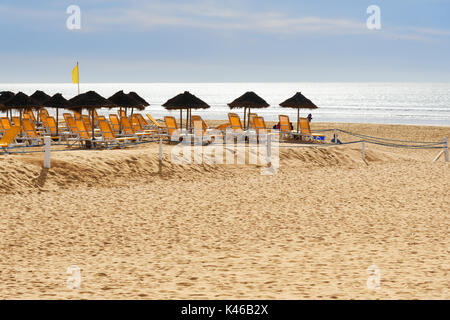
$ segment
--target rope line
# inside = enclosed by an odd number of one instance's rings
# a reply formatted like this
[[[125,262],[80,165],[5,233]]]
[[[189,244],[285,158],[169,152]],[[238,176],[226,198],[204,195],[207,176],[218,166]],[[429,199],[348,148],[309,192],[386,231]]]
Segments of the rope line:
[[[378,137],[356,133],[336,128],[330,129],[311,130],[313,132],[333,132],[331,131],[339,132],[362,139],[357,141],[342,142],[337,144],[333,143],[325,143],[313,145],[322,147],[346,145],[365,142],[366,143],[395,148],[420,149],[442,149],[445,145],[444,141],[439,142],[421,141],[413,141],[393,139]],[[142,141],[130,143],[123,146],[135,146],[154,142],[157,140],[151,140],[149,141]],[[301,147],[305,147],[305,144],[298,144],[282,145],[285,143],[280,143],[279,147],[290,148]],[[30,153],[43,153],[45,150],[29,150],[22,152],[8,152],[9,154]],[[76,148],[74,149],[66,149],[50,150],[54,152],[73,151],[86,150],[86,148]],[[25,148],[23,149],[41,147],[44,145],[36,145],[38,146],[12,147],[13,149]],[[52,143],[53,146],[66,145],[66,144],[59,142],[55,143]],[[93,148],[90,150],[99,150],[99,148]],[[101,143],[105,142],[102,140],[97,140]],[[216,145],[215,142],[209,145]]]
[[[420,141],[413,141],[401,140],[384,138],[372,136],[356,133],[351,132],[340,129],[334,129],[337,131],[348,134],[354,136],[362,138],[367,138],[377,140],[389,141],[407,143],[427,144],[443,144],[443,142],[432,142],[426,141],[428,142]]]

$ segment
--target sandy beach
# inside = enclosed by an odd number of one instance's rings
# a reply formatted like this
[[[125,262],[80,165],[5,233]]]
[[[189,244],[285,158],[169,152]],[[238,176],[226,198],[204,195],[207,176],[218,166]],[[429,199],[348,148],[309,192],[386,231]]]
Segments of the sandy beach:
[[[163,166],[159,167],[157,143],[119,150],[53,152],[51,170],[42,169],[43,153],[19,155],[0,155],[0,207],[0,299],[347,299],[450,299],[450,165],[442,160],[431,162],[439,151],[398,149],[372,145],[366,146],[366,161],[362,161],[360,144],[341,146],[280,148],[280,170],[273,176],[260,176],[260,168],[254,165],[178,165],[170,162],[170,146],[165,143]],[[375,136],[409,140],[441,141],[444,136],[450,137],[450,127],[321,123],[313,123],[313,129],[338,128]],[[81,269],[81,285],[78,290],[67,288],[67,268],[74,265]],[[379,290],[368,290],[366,283],[369,276],[366,269],[375,264],[381,273]]]

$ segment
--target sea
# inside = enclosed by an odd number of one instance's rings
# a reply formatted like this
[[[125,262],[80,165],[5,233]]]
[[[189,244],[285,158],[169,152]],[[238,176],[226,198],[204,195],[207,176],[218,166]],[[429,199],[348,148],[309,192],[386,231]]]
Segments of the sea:
[[[315,103],[319,108],[314,110],[301,109],[300,114],[305,117],[311,112],[314,121],[321,122],[337,122],[360,123],[431,125],[450,126],[450,83],[303,83],[80,83],[80,93],[93,90],[105,97],[109,97],[119,90],[126,92],[135,91],[150,103],[145,112],[150,112],[155,118],[161,118],[165,115],[179,116],[179,111],[167,111],[162,106],[167,100],[184,91],[188,91],[208,103],[212,108],[203,110],[196,110],[191,113],[201,115],[204,119],[225,120],[230,109],[227,104],[247,91],[253,91],[269,103],[270,107],[264,109],[252,110],[262,116],[268,121],[278,120],[278,114],[285,114],[290,116],[292,120],[296,118],[297,113],[296,109],[282,108],[278,104],[297,93],[300,92]],[[28,84],[0,84],[0,91],[6,90],[31,94],[37,90],[42,90],[48,94],[62,93],[66,99],[74,97],[78,91],[77,85],[70,83],[48,83]],[[99,110],[99,114],[111,112],[108,110]],[[233,112],[243,113],[243,111],[234,108]]]

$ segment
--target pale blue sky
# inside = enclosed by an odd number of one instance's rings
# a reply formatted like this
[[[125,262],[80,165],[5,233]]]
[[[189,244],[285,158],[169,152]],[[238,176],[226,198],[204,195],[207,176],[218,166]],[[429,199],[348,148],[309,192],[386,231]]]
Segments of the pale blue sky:
[[[76,62],[80,61],[81,82],[194,82],[257,81],[268,82],[343,81],[399,81],[450,82],[450,0],[372,0],[310,1],[288,0],[271,1],[265,0],[200,0],[188,1],[98,0],[66,1],[62,0],[24,1],[3,0],[0,4],[0,83],[40,82],[69,82],[71,70]],[[82,15],[81,30],[71,31],[66,28],[66,8],[72,4],[80,6]],[[382,29],[369,31],[366,27],[368,5],[380,5]]]

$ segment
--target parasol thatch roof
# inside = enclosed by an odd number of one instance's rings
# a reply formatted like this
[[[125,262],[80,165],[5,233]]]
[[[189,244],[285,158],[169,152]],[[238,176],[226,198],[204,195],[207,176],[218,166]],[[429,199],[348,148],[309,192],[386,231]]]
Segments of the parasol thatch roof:
[[[30,98],[34,99],[37,102],[43,105],[43,104],[51,98],[49,95],[42,91],[38,90],[31,95],[30,94]]]
[[[269,104],[262,98],[255,93],[253,92],[247,92],[241,96],[230,103],[228,105],[231,109],[238,108],[264,108],[269,107]]]
[[[318,108],[314,103],[299,92],[297,92],[294,96],[281,103],[280,104],[281,107],[289,108],[304,109],[314,109]]]
[[[4,91],[0,93],[0,103],[2,103],[2,104],[7,101],[13,97],[14,97],[15,94],[13,92],[9,91]]]
[[[135,92],[129,92],[128,95],[135,99],[137,101],[141,103],[142,109],[140,110],[144,110],[145,108],[146,107],[151,105],[144,99]],[[138,108],[139,110],[139,105]]]
[[[24,93],[23,92],[19,92],[10,99],[3,103],[4,107],[4,109],[20,109],[39,108],[43,105],[39,103]]]
[[[136,108],[140,110],[142,110],[146,108],[141,104],[143,103],[139,101],[128,94],[125,94],[122,89],[121,91],[116,92],[115,94],[108,98],[108,100],[112,102],[118,106],[128,108]]]
[[[69,109],[73,107],[72,103],[64,98],[61,93],[58,93],[54,95],[44,103],[45,108],[46,107],[53,108],[60,108]]]
[[[103,108],[103,107],[107,108],[111,108],[118,107],[114,103],[103,97],[94,91],[88,91],[88,92],[78,95],[68,101],[73,105],[68,109],[77,109],[75,110],[84,109],[88,109]]]
[[[187,91],[185,91],[185,92],[174,97],[170,99],[165,103],[162,106],[166,108],[167,110],[186,109],[206,109],[211,107],[207,104],[207,103],[193,95]]]

